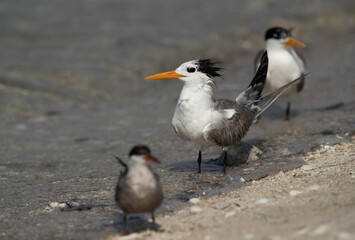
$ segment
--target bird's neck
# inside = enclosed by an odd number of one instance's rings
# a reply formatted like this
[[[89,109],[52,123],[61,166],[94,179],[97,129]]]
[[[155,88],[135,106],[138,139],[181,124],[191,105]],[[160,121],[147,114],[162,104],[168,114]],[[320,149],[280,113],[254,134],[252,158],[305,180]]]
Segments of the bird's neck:
[[[148,171],[150,170],[150,169],[148,165],[144,160],[130,159],[128,165],[129,172],[133,172],[130,170],[135,169],[141,169],[143,171],[145,168],[147,172]]]
[[[196,83],[185,83],[183,88],[180,94],[179,101],[184,101],[184,100],[200,102],[211,103],[213,102],[213,97],[212,99],[213,91],[212,87],[210,84]]]
[[[277,51],[289,51],[293,48],[289,46],[286,46],[286,45],[273,41],[267,41],[266,44],[266,49],[268,52]]]

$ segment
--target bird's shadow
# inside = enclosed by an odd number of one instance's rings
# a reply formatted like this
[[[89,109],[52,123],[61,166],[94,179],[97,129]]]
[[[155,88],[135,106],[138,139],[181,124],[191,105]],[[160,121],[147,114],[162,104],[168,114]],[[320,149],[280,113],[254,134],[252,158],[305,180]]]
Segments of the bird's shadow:
[[[197,173],[198,168],[197,159],[184,160],[180,161],[175,161],[165,166],[168,170],[172,172],[191,173]],[[223,165],[220,158],[222,153],[222,150],[219,154],[218,152],[215,157],[202,160],[201,169],[202,172],[213,173],[223,173]],[[245,155],[249,156],[251,152],[254,145],[260,145],[263,140],[256,138],[248,141],[248,143],[242,142],[232,148],[242,148]],[[238,159],[238,155],[233,160],[226,165],[229,167],[237,167],[247,164],[246,157]]]
[[[155,230],[155,226],[158,230],[158,231],[162,231],[161,227],[158,223],[154,224],[154,223],[149,221],[151,218],[151,214],[128,214],[127,217],[127,229],[129,233],[139,233],[148,230]],[[118,233],[122,234],[124,233],[123,214],[122,212],[115,212],[113,215],[113,226],[117,231]]]
[[[184,160],[171,163],[164,167],[168,169],[168,171],[174,172],[189,173],[197,173],[198,169],[197,159],[192,159],[188,160]],[[201,166],[202,172],[215,173],[221,173],[223,170],[223,165],[219,163],[218,158],[214,159],[203,159],[202,162]]]

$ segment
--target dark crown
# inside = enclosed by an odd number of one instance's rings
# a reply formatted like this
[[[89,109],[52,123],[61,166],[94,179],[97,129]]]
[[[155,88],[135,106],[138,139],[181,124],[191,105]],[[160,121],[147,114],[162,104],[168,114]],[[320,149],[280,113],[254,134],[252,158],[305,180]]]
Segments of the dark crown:
[[[130,150],[129,156],[136,155],[146,155],[146,156],[150,155],[151,151],[150,150],[147,146],[143,145],[138,145],[134,147]]]
[[[217,71],[220,71],[224,69],[222,68],[213,66],[216,65],[214,64],[216,63],[209,59],[199,59],[197,65],[198,71],[205,73],[208,77],[216,77],[223,76]]]
[[[291,30],[288,30],[284,28],[280,27],[273,27],[268,29],[265,34],[265,40],[273,38],[274,39],[283,39],[289,37],[291,37]]]

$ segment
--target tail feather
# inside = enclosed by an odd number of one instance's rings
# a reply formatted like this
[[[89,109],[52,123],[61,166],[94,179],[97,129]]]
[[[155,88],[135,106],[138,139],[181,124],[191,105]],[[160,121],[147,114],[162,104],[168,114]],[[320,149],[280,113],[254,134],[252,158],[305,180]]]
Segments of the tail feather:
[[[111,155],[115,158],[117,158],[115,159],[119,161],[118,162],[125,168],[123,169],[125,170],[121,171],[121,175],[119,176],[122,176],[126,174],[128,170],[128,166],[122,159],[115,155]]]
[[[267,51],[265,51],[262,56],[260,62],[260,64],[257,70],[253,79],[249,85],[247,91],[245,92],[250,92],[254,98],[253,100],[259,99],[260,98],[265,84],[268,68],[268,56]],[[250,87],[250,91],[249,89]]]
[[[309,71],[309,73],[301,75],[300,77],[283,86],[271,93],[267,95],[262,97],[258,100],[256,104],[260,109],[260,110],[257,115],[257,116],[259,115],[269,107],[287,88],[295,84],[296,84],[306,76],[311,73]]]
[[[253,79],[246,90],[239,95],[236,99],[236,101],[240,103],[243,102],[248,102],[252,103],[256,100],[260,99],[265,83],[268,69],[268,56],[267,51],[264,51],[260,61],[260,64],[255,74]]]

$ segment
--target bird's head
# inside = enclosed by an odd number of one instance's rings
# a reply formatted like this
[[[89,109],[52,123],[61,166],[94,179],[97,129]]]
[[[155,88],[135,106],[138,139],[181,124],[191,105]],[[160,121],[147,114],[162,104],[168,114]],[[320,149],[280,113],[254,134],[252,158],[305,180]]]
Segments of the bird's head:
[[[135,161],[142,162],[153,162],[160,163],[160,161],[156,158],[152,156],[149,147],[148,147],[144,145],[138,145],[134,147],[133,147],[130,152],[129,155],[130,159]]]
[[[274,27],[269,29],[268,29],[265,34],[265,38],[266,44],[270,46],[281,47],[290,46],[301,47],[305,47],[305,44],[293,38],[292,37],[291,30],[293,29],[287,29],[280,27]]]
[[[199,60],[194,60],[186,62],[180,65],[176,70],[165,72],[150,76],[144,79],[152,80],[159,79],[179,79],[187,83],[196,83],[196,84],[213,82],[211,78],[221,76],[219,72],[223,68],[216,67],[214,62],[209,59],[197,59]]]

